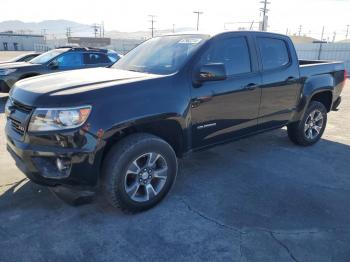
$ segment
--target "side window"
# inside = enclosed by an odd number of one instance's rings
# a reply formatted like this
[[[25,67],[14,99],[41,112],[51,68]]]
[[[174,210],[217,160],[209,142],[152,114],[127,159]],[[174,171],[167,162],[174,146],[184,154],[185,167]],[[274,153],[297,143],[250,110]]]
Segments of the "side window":
[[[290,60],[289,58],[289,54],[287,46],[285,42],[285,41],[279,39],[260,37],[257,39],[261,55],[262,63],[264,71],[265,70],[275,69],[284,66],[288,64]]]
[[[116,54],[109,54],[108,57],[110,61],[114,63],[115,62],[119,60],[121,58]]]
[[[59,69],[60,68],[77,68],[82,66],[82,58],[80,53],[67,53],[65,54],[64,54],[57,59]]]
[[[251,66],[250,55],[247,41],[245,37],[234,37],[221,40],[217,40],[209,50],[205,54],[202,58],[201,64],[216,63],[223,63],[225,66],[227,75],[233,75],[251,72]]]
[[[111,62],[109,58],[105,54],[93,53],[84,53],[84,64],[89,64],[87,65],[96,64],[102,64],[109,63]]]

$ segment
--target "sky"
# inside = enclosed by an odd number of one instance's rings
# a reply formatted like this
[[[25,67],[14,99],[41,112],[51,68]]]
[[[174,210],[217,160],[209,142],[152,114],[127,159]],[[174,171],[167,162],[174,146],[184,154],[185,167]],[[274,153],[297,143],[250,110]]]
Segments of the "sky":
[[[97,1],[85,0],[54,0],[1,0],[1,11],[0,21],[9,20],[20,20],[26,22],[39,22],[43,20],[64,19],[89,24],[104,22],[106,30],[130,31],[147,30],[150,26],[148,14],[156,15],[155,29],[167,29],[172,28],[174,23],[175,28],[196,27],[196,15],[192,12],[198,10],[204,12],[200,17],[200,30],[223,30],[226,22],[226,29],[236,29],[240,26],[249,26],[249,22],[261,20],[259,9],[261,0],[177,0],[173,1],[161,0],[101,0]],[[316,38],[320,38],[322,27],[325,26],[325,37],[332,39],[334,31],[336,31],[336,40],[345,39],[346,25],[350,23],[350,0],[269,0],[269,31],[285,33],[288,28],[289,33],[298,33],[300,24],[302,27],[301,34],[307,34]],[[245,22],[240,24],[236,22]]]

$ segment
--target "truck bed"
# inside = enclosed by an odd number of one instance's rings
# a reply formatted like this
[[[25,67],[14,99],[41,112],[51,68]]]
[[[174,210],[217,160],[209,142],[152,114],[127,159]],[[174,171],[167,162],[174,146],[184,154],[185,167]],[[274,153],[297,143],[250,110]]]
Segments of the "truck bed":
[[[333,73],[340,71],[344,71],[345,69],[344,63],[335,61],[335,62],[331,61],[313,60],[299,60],[300,73],[300,77],[306,77],[314,75],[326,74]]]

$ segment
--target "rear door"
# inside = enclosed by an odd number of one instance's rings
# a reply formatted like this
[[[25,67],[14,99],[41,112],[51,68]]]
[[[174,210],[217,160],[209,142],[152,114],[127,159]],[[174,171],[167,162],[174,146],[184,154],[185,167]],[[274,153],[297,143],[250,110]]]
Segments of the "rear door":
[[[106,55],[108,54],[100,53],[84,53],[83,55],[84,59],[84,63],[85,67],[105,67],[111,64],[112,62],[108,56]]]
[[[257,35],[256,40],[257,46],[260,54],[262,75],[262,84],[261,88],[262,92],[258,123],[259,129],[268,129],[284,125],[291,119],[292,115],[296,108],[297,98],[298,92],[300,88],[299,75],[299,67],[297,58],[295,52],[289,39],[282,36],[281,37],[261,36]]]
[[[58,57],[56,60],[58,65],[57,70],[60,71],[70,70],[79,69],[83,68],[82,54],[79,52],[66,52]]]
[[[227,34],[212,40],[211,46],[202,56],[196,68],[199,68],[201,65],[213,63],[222,63],[225,65],[227,76],[226,80],[211,82],[203,82],[200,87],[192,87],[192,102],[191,107],[193,143],[193,148],[199,148],[215,144],[238,137],[256,130],[259,104],[260,100],[260,91],[261,77],[257,67],[256,54],[252,40],[249,36],[239,33]]]

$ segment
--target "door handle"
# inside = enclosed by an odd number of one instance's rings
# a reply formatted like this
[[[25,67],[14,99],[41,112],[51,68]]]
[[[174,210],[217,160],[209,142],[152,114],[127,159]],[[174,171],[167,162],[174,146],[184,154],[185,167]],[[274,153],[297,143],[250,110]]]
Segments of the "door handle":
[[[199,97],[192,100],[191,107],[194,108],[198,107],[201,103],[207,102],[211,100],[213,96],[202,96],[204,97]]]
[[[259,85],[254,83],[251,83],[249,84],[245,86],[244,85],[244,89],[250,90],[254,90],[259,87]]]
[[[201,103],[201,101],[197,99],[194,99],[191,104],[191,107],[194,108],[198,107]]]
[[[297,81],[297,78],[291,76],[287,78],[286,81],[288,83],[293,83]]]

